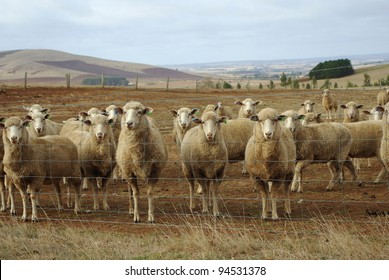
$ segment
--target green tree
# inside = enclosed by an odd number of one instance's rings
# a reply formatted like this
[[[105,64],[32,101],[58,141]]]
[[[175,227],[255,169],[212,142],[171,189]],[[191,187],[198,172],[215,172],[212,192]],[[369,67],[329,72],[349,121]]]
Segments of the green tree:
[[[364,76],[364,81],[363,86],[371,86],[370,75],[368,75],[365,71]]]
[[[275,87],[274,82],[275,81],[271,80],[269,82],[268,88],[270,89],[274,89]]]
[[[311,87],[309,83],[307,83],[305,88],[307,89],[311,89]]]
[[[280,79],[281,85],[283,87],[285,87],[287,84],[287,78],[284,72],[283,72]]]
[[[223,85],[223,89],[232,89],[233,88],[231,84],[225,81],[224,81]]]
[[[299,83],[297,80],[293,80],[292,84],[292,88],[295,89],[299,89],[300,88]]]
[[[340,59],[336,60],[332,60],[323,62],[321,62],[312,69],[309,73],[309,77],[312,78],[312,76],[316,76],[317,79],[325,79],[338,78],[343,77],[354,74],[355,72],[353,68],[349,59]]]
[[[313,75],[311,79],[312,81],[312,85],[313,89],[317,88],[317,80],[315,75]]]
[[[324,83],[322,87],[320,88],[323,89],[330,89],[331,85],[330,79],[327,78]]]
[[[262,83],[259,83],[259,89],[262,90],[263,88],[263,87]]]
[[[240,91],[241,87],[241,85],[238,81],[237,85],[237,89],[239,89]]]

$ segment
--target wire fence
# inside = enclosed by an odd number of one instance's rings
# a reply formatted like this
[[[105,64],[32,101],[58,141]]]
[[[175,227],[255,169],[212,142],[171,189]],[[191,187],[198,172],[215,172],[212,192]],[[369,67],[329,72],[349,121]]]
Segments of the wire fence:
[[[101,95],[83,100],[79,103],[66,103],[57,97],[41,105],[49,107],[56,119],[66,119],[69,114],[75,114],[80,107],[86,111],[91,107],[105,107],[113,103],[121,106],[134,97],[155,109],[153,115],[161,131],[169,153],[165,168],[159,177],[159,181],[154,188],[156,222],[162,221],[164,225],[175,227],[181,226],[184,218],[192,218],[208,216],[201,213],[201,195],[195,195],[195,211],[189,210],[189,185],[182,170],[179,147],[172,141],[173,119],[166,108],[179,108],[179,104],[191,107],[201,107],[220,99],[226,104],[232,104],[234,100],[250,97],[264,100],[263,106],[279,107],[279,111],[290,108],[292,102],[296,101],[294,107],[299,105],[298,100],[307,98],[314,99],[320,98],[317,92],[298,92],[295,97],[292,92],[268,92],[257,94],[247,92],[242,96],[234,92],[214,94],[203,93],[188,97],[179,92],[180,98],[176,99],[171,96],[156,98],[149,97],[152,92],[133,93],[120,91],[112,95],[116,101],[100,100]],[[324,191],[330,179],[330,172],[325,161],[318,160],[303,171],[303,179],[304,193],[291,193],[292,214],[281,218],[287,221],[310,221],[318,215],[330,216],[338,213],[354,223],[367,223],[374,217],[389,215],[389,192],[386,177],[379,182],[374,182],[381,167],[378,161],[373,161],[373,167],[368,169],[364,163],[358,175],[364,185],[360,186],[351,180],[350,175],[346,170],[344,183],[336,185],[333,191]],[[110,181],[107,191],[109,210],[93,210],[93,193],[91,187],[82,191],[81,201],[84,212],[78,215],[74,214],[72,208],[65,205],[65,210],[60,213],[56,207],[56,195],[50,184],[42,187],[39,194],[40,204],[40,220],[124,225],[133,224],[128,208],[129,194],[127,183],[121,178]],[[249,176],[242,173],[242,165],[240,160],[232,160],[227,165],[225,176],[217,179],[222,181],[219,190],[219,204],[221,215],[226,219],[258,223],[261,219],[260,209],[262,201]],[[139,181],[141,221],[146,221],[148,207],[145,182]],[[43,158],[39,159],[32,157],[18,162],[23,165],[36,164],[49,166],[60,165],[65,161]],[[8,117],[15,112],[23,112],[22,106],[33,105],[23,100],[6,105]],[[367,105],[373,105],[376,92],[366,93],[363,99]],[[22,211],[19,193],[15,192],[15,209],[19,215]],[[282,216],[285,196],[279,195],[278,211]],[[29,174],[24,180],[45,179],[38,174]],[[347,100],[348,93],[336,92],[340,99]],[[99,189],[98,198],[100,205],[104,196]],[[112,159],[110,166],[113,174],[116,161]],[[322,139],[315,139],[319,144]],[[235,115],[239,108],[235,107]],[[42,148],[48,152],[50,148]],[[1,216],[6,217],[8,212]],[[98,159],[94,164],[100,163]],[[64,194],[66,188],[62,188]]]

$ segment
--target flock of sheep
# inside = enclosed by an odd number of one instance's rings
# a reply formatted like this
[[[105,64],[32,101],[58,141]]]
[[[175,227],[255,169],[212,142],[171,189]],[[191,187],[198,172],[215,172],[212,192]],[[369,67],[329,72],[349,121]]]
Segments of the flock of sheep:
[[[262,199],[262,219],[268,219],[268,212],[273,220],[278,219],[276,202],[281,196],[285,202],[285,215],[291,215],[290,191],[302,192],[302,172],[307,165],[315,163],[327,163],[332,176],[325,190],[331,190],[344,180],[343,167],[347,168],[352,175],[352,180],[358,184],[362,183],[358,176],[360,158],[378,158],[382,168],[375,182],[385,181],[389,168],[389,141],[387,137],[389,105],[385,105],[389,100],[389,90],[385,90],[377,95],[377,105],[370,111],[359,112],[362,106],[354,102],[340,105],[344,110],[343,123],[333,122],[331,113],[338,110],[337,98],[327,90],[323,90],[322,105],[327,114],[327,121],[314,111],[315,103],[308,100],[302,103],[300,111],[288,110],[281,114],[271,108],[258,109],[262,102],[249,99],[234,102],[241,107],[237,118],[233,120],[231,109],[220,102],[206,106],[199,118],[199,109],[182,107],[178,110],[169,110],[173,117],[173,138],[180,152],[183,173],[189,184],[191,210],[195,207],[193,201],[196,182],[198,186],[197,192],[202,193],[202,213],[210,212],[211,206],[213,216],[219,216],[218,199],[218,189],[224,178],[227,164],[243,161],[242,173],[249,173],[254,189],[260,192]],[[25,118],[13,117],[0,119],[0,131],[4,149],[0,149],[1,167],[0,165],[1,211],[5,211],[9,206],[11,214],[16,214],[13,192],[14,186],[20,191],[23,204],[22,221],[27,220],[27,205],[30,198],[32,209],[31,221],[38,221],[39,191],[43,184],[52,184],[56,193],[58,209],[62,209],[61,184],[68,186],[67,206],[71,205],[74,197],[74,212],[79,213],[82,209],[80,200],[82,188],[91,187],[93,195],[93,210],[99,210],[98,191],[103,192],[103,210],[109,210],[106,191],[109,180],[118,179],[127,181],[129,192],[129,213],[133,215],[134,222],[140,222],[138,178],[143,180],[147,189],[148,205],[148,222],[154,222],[154,200],[153,187],[159,180],[168,160],[168,153],[165,141],[154,120],[150,116],[153,109],[135,101],[130,101],[122,107],[112,105],[102,110],[94,108],[60,124],[50,120],[50,110],[37,104],[26,108],[29,114]],[[69,187],[74,188],[74,196],[69,196]]]

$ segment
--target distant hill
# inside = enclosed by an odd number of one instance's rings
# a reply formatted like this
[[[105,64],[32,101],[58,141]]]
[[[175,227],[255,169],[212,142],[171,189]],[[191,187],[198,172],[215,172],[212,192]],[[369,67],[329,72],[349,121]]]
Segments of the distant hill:
[[[98,77],[103,74],[108,77],[123,77],[132,80],[138,76],[141,79],[167,79],[165,78],[188,80],[200,78],[198,76],[166,68],[151,65],[108,60],[87,56],[83,56],[54,50],[34,49],[36,50],[16,50],[0,52],[0,83],[24,81],[25,71],[28,75],[29,83],[44,83],[48,84],[63,83],[66,75],[70,73],[72,84],[81,84],[82,80],[86,78]]]

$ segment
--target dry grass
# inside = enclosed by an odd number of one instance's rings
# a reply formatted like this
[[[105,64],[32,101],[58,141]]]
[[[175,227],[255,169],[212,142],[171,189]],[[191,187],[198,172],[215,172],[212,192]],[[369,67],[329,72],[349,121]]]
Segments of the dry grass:
[[[12,222],[0,222],[0,259],[82,259],[142,259],[146,260],[155,259],[285,259],[289,260],[326,259],[389,259],[389,225],[387,217],[378,218],[368,223],[355,223],[343,218],[335,217],[328,219],[319,218],[303,222],[294,221],[266,222],[247,224],[243,222],[237,223],[229,219],[217,220],[207,217],[197,217],[193,219],[183,217],[183,223],[180,227],[167,224],[154,225],[154,231],[147,233],[102,231],[97,228],[85,227],[62,226],[46,224],[32,224]]]

